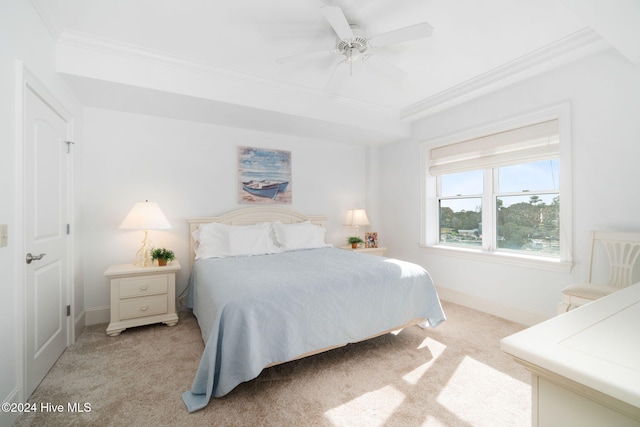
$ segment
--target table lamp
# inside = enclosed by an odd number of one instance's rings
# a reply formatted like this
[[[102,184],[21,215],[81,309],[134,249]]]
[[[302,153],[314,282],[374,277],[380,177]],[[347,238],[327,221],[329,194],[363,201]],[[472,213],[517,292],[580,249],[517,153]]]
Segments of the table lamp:
[[[358,227],[363,226],[370,225],[370,223],[366,213],[364,209],[350,209],[347,211],[347,215],[345,219],[344,225],[351,226],[355,227],[355,236],[359,238],[358,231]]]
[[[133,265],[144,266],[148,266],[152,265],[151,254],[152,247],[148,238],[148,230],[166,229],[170,229],[171,225],[159,207],[157,203],[145,201],[146,202],[137,202],[119,226],[120,229],[131,229],[144,230],[144,237],[141,248],[137,251]]]

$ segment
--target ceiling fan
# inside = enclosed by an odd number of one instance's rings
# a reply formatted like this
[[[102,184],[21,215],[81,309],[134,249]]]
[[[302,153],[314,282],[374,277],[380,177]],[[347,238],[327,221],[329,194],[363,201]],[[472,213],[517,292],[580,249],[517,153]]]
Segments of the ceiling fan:
[[[434,28],[426,22],[419,23],[373,36],[368,38],[357,25],[349,24],[341,8],[336,6],[324,6],[319,9],[337,35],[335,48],[331,50],[308,52],[275,59],[278,64],[285,64],[300,60],[318,58],[336,54],[343,57],[335,66],[325,88],[329,86],[337,69],[343,64],[349,65],[349,75],[352,75],[353,65],[355,61],[367,62],[398,79],[406,77],[407,73],[395,65],[374,54],[374,50],[379,47],[383,47],[418,39],[430,37]]]

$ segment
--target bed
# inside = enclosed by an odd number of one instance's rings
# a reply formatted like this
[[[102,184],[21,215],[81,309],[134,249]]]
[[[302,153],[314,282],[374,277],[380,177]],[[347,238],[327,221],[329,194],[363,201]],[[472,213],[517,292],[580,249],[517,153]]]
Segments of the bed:
[[[188,302],[198,320],[205,347],[191,390],[184,392],[182,397],[189,413],[204,408],[212,397],[222,397],[241,383],[257,377],[264,368],[361,341],[412,325],[435,327],[446,319],[430,276],[422,267],[412,263],[335,248],[323,242],[326,217],[304,215],[289,209],[261,207],[240,209],[219,217],[189,219],[191,261],[191,271]]]

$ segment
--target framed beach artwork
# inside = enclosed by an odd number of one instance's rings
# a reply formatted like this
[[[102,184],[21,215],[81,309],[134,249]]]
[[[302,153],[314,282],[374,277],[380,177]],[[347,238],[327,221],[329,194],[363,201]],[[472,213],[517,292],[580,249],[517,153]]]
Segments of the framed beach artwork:
[[[365,235],[365,248],[377,248],[378,246],[378,233],[376,232],[366,232]]]
[[[257,204],[261,203],[284,204],[291,204],[292,200],[291,165],[291,152],[287,151],[250,147],[238,147],[238,174],[239,178],[238,191],[238,201],[242,204]]]

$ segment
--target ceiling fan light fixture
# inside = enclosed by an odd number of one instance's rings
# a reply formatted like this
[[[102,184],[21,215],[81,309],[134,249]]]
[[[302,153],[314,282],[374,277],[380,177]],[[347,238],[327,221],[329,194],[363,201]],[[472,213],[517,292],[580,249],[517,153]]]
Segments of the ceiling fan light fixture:
[[[363,57],[362,52],[357,49],[353,48],[349,48],[342,52],[345,56],[345,60],[350,62],[354,62],[362,58]]]
[[[369,45],[368,40],[364,37],[361,29],[355,25],[349,25],[353,33],[353,37],[348,39],[338,39],[336,42],[336,51],[345,56],[348,61],[354,61],[360,58],[363,53],[368,49]]]
[[[350,52],[353,54],[357,54],[364,53],[368,47],[366,39],[357,40],[359,39],[348,40],[342,40],[338,42],[336,49],[339,53],[346,55]]]

